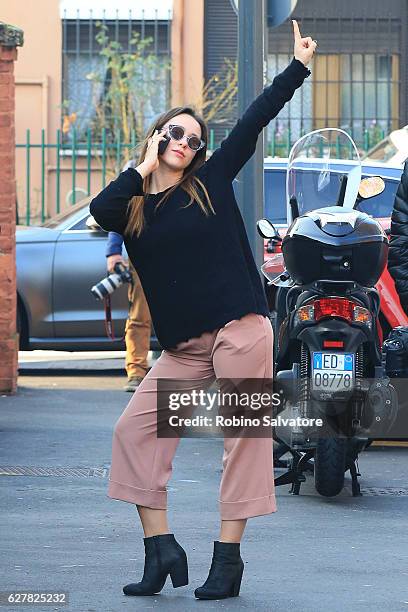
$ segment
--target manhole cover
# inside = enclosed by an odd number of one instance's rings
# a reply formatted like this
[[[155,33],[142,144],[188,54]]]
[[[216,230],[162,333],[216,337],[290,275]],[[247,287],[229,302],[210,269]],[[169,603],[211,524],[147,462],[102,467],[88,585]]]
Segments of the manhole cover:
[[[0,476],[49,476],[62,477],[66,476],[73,477],[90,477],[107,478],[109,475],[109,467],[106,466],[93,468],[77,467],[52,467],[30,466],[0,466]]]
[[[390,495],[399,496],[403,496],[408,495],[408,488],[402,487],[361,487],[361,491],[363,495],[371,496]]]

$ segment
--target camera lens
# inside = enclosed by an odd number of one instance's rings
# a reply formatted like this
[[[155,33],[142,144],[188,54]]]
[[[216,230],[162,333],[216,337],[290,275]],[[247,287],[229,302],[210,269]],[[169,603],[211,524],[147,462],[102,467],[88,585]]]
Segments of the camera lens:
[[[91,291],[95,298],[101,300],[108,295],[113,293],[123,282],[121,276],[116,273],[110,275],[98,283],[91,288]]]

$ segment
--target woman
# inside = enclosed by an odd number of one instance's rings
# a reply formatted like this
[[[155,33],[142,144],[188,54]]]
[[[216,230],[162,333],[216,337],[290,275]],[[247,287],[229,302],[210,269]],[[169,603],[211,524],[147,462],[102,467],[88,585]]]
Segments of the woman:
[[[130,168],[107,186],[90,204],[90,212],[105,230],[123,234],[127,252],[141,279],[157,336],[164,350],[137,390],[115,426],[108,496],[136,504],[144,530],[145,564],[142,581],[124,586],[124,594],[147,595],[160,592],[169,573],[174,587],[188,584],[187,554],[169,530],[166,511],[168,482],[179,437],[157,437],[157,381],[166,378],[188,380],[193,387],[209,386],[216,378],[272,379],[272,353],[273,337],[266,297],[252,254],[241,215],[233,194],[232,181],[255,150],[259,133],[280,110],[310,73],[306,66],[312,58],[317,43],[310,38],[302,38],[294,20],[294,57],[291,63],[251,105],[218,149],[206,162],[207,128],[203,120],[189,107],[172,109],[159,117],[148,133],[136,168]],[[244,566],[240,553],[240,543],[248,518],[276,512],[273,473],[272,438],[225,438],[220,496],[221,529],[219,539],[215,541],[210,572],[204,584],[195,590],[196,598],[215,599],[238,595]]]

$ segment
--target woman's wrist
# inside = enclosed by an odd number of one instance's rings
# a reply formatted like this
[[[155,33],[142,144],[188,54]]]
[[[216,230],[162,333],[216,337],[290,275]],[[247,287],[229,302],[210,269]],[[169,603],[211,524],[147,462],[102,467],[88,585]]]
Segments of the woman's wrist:
[[[295,59],[299,62],[306,68],[308,67],[309,61],[306,61],[295,55],[294,54],[294,59]]]
[[[135,170],[139,172],[143,179],[147,176],[152,173],[152,168],[149,163],[148,163],[144,161],[136,167],[135,166]]]
[[[299,70],[301,70],[306,76],[310,76],[311,72],[307,64],[306,64],[300,59],[294,55],[291,63],[295,66],[297,66]]]

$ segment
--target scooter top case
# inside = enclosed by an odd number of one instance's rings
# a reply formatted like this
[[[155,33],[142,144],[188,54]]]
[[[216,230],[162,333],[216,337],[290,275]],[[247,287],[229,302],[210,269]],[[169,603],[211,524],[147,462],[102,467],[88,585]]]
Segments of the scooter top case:
[[[307,285],[318,280],[351,280],[365,287],[373,287],[380,277],[386,265],[388,254],[388,237],[378,222],[366,213],[356,210],[347,210],[337,205],[314,210],[296,218],[290,226],[282,244],[282,250],[287,270],[296,284]]]

